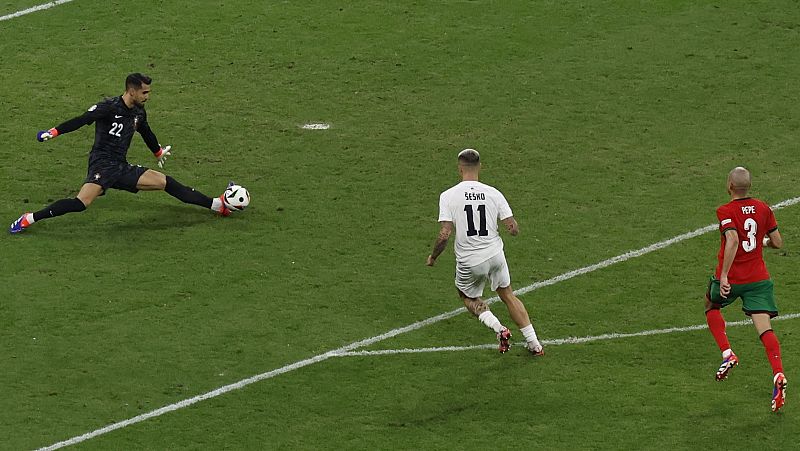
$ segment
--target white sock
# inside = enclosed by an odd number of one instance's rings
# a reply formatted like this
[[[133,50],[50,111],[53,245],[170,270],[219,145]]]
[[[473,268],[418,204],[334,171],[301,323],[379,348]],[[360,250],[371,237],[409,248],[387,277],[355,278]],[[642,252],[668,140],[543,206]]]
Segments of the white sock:
[[[497,333],[504,329],[504,328],[500,322],[492,312],[487,310],[479,315],[478,318],[483,324],[492,329]]]
[[[521,332],[525,338],[526,342],[532,345],[534,349],[542,347],[538,339],[535,331],[531,323],[530,325],[520,329]]]
[[[723,361],[725,359],[726,359],[733,353],[731,349],[729,348],[722,352]]]
[[[36,221],[34,221],[34,217],[33,213],[27,213],[26,216],[27,221],[31,224],[32,224]]]
[[[222,210],[222,206],[223,204],[222,200],[218,197],[216,197],[212,199],[212,204],[211,209],[218,212]]]

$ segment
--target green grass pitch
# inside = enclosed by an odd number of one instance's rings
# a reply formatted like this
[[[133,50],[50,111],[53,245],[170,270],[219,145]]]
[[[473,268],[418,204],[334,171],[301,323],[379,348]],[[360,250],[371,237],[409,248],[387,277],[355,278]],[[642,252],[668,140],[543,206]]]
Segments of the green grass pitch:
[[[724,176],[737,164],[753,170],[754,195],[772,203],[800,196],[799,120],[800,14],[794,1],[440,1],[174,2],[77,0],[0,23],[0,216],[6,225],[23,213],[75,194],[84,179],[93,126],[42,144],[34,134],[79,114],[104,96],[119,95],[125,75],[138,70],[154,77],[148,120],[160,141],[174,147],[164,172],[210,195],[218,195],[230,179],[247,186],[253,199],[248,211],[223,219],[159,193],[109,192],[86,211],[46,221],[17,236],[0,235],[0,449],[32,449],[47,446],[455,309],[452,247],[432,269],[424,265],[437,231],[437,195],[457,181],[455,154],[467,146],[482,151],[484,181],[504,191],[522,228],[519,237],[504,237],[515,289],[714,223],[716,206],[727,201]],[[547,357],[533,361],[518,346],[505,356],[488,349],[327,359],[81,442],[74,449],[710,449],[788,449],[798,442],[800,319],[775,322],[789,385],[786,409],[777,416],[769,411],[771,371],[752,326],[730,327],[729,335],[742,363],[723,384],[712,380],[720,355],[706,330],[548,347]],[[522,295],[542,340],[703,324],[702,292],[715,264],[719,239],[714,232]],[[799,313],[800,205],[776,211],[787,246],[766,254],[782,313]],[[369,350],[490,344],[495,337],[474,319],[462,314],[368,346]],[[154,168],[155,163],[140,138],[135,136],[128,160]],[[0,2],[0,17],[39,3],[22,0]],[[511,324],[504,306],[492,305],[501,321]],[[329,130],[303,130],[306,123],[328,123]],[[744,319],[735,306],[725,311],[727,320]]]

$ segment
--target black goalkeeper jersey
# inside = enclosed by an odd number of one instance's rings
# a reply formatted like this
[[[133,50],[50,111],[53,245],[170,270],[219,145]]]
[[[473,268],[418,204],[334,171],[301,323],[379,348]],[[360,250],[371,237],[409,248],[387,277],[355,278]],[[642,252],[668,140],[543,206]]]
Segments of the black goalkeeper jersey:
[[[92,106],[82,115],[67,121],[55,127],[60,134],[68,133],[88,124],[95,123],[95,139],[90,156],[90,163],[100,160],[125,161],[134,133],[138,131],[142,136],[149,149],[154,153],[158,152],[160,146],[147,121],[147,116],[144,107],[135,105],[131,109],[126,106],[120,95],[112,98],[108,98]]]

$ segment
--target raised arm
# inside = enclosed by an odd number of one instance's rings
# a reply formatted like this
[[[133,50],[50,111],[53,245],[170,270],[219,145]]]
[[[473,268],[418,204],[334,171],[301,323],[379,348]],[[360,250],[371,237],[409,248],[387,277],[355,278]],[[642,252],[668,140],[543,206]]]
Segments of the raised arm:
[[[81,115],[68,120],[48,130],[39,131],[37,134],[37,140],[41,142],[54,138],[60,135],[74,131],[84,126],[92,123],[106,114],[106,110],[103,104],[98,104],[89,108],[86,112]]]

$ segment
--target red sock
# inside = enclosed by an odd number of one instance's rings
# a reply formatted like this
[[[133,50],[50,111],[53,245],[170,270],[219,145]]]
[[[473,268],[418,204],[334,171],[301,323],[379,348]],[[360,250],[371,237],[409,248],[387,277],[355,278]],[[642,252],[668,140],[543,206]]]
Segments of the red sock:
[[[760,336],[760,339],[765,347],[766,353],[774,374],[776,374],[783,371],[782,364],[780,346],[779,342],[773,330],[769,329]]]
[[[719,309],[712,309],[706,312],[706,318],[709,329],[721,351],[724,351],[731,348],[726,332],[726,323]]]

